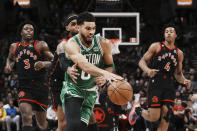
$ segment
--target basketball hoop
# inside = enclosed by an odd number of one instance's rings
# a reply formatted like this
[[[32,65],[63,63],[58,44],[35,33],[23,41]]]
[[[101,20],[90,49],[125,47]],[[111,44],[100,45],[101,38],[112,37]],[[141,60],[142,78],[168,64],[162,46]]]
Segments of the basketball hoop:
[[[109,39],[112,45],[112,55],[119,54],[120,52],[119,47],[119,43],[120,45],[121,41],[120,39]]]

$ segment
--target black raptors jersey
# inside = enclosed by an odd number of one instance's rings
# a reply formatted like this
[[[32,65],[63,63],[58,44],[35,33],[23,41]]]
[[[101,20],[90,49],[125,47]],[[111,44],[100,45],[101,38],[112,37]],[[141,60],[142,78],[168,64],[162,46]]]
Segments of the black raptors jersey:
[[[15,51],[16,63],[16,72],[18,75],[19,79],[29,79],[44,78],[45,74],[45,69],[42,69],[38,71],[35,71],[34,66],[34,64],[38,61],[43,61],[43,59],[42,55],[38,50],[36,47],[38,40],[36,40],[30,43],[25,45],[22,42],[18,42],[16,45]]]
[[[159,73],[165,74],[168,78],[168,76],[171,77],[174,73],[176,69],[178,62],[178,49],[175,45],[175,47],[171,49],[166,46],[164,42],[159,43],[160,45],[160,49],[154,56],[151,62],[151,68],[154,69],[158,69],[159,71]]]

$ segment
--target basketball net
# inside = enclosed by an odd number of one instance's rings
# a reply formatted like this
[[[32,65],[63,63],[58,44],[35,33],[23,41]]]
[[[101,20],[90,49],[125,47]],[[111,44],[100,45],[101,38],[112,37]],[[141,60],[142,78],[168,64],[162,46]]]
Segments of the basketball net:
[[[112,45],[112,55],[119,54],[120,53],[119,46],[120,42],[121,44],[121,40],[119,39],[107,39],[110,40],[110,41]]]

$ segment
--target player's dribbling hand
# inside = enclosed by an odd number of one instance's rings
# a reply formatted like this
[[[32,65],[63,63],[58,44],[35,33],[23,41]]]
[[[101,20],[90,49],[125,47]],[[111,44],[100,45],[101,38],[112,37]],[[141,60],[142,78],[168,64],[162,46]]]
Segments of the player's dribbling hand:
[[[150,69],[148,72],[148,76],[151,78],[155,76],[159,71],[159,70],[154,69]]]
[[[100,87],[104,85],[106,83],[106,79],[103,78],[105,77],[100,77],[102,76],[94,78],[94,81],[96,84],[97,85]]]
[[[75,83],[77,83],[76,80],[77,80],[77,76],[81,75],[78,73],[77,74],[78,70],[76,69],[77,65],[78,64],[74,64],[72,67],[68,67],[67,72],[67,73]]]
[[[184,82],[185,86],[186,84],[187,89],[190,89],[191,85],[191,81],[187,79],[185,79]]]
[[[6,66],[4,69],[4,73],[9,74],[12,70],[10,66]]]
[[[44,62],[42,61],[37,61],[34,65],[35,72],[36,71],[38,71],[42,69],[43,67],[44,69]]]
[[[123,80],[123,78],[122,77],[115,74],[111,73],[107,71],[106,70],[103,76],[104,79],[108,81],[110,82],[108,83],[112,83],[112,81]]]

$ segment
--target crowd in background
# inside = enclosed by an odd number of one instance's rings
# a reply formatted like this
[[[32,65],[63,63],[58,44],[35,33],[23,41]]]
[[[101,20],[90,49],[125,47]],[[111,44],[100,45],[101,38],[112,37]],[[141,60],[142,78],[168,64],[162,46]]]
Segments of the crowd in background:
[[[68,14],[73,12],[78,13],[85,10],[90,6],[88,1],[75,0],[71,1],[52,0],[44,1],[40,2],[40,6],[33,6],[29,9],[19,7],[19,5],[13,6],[12,1],[5,2],[6,14],[7,21],[4,23],[5,25],[3,32],[0,36],[0,123],[5,122],[7,123],[1,126],[1,129],[11,129],[12,125],[9,123],[16,123],[17,130],[21,126],[17,124],[22,122],[19,120],[21,120],[18,108],[17,99],[17,86],[18,88],[17,75],[13,72],[10,74],[4,74],[3,70],[6,62],[10,44],[17,41],[17,27],[22,21],[30,19],[38,25],[39,29],[39,33],[38,38],[47,42],[51,50],[54,52],[58,42],[64,35],[64,29],[62,25],[63,18]],[[191,129],[192,130],[197,129],[197,70],[197,37],[195,33],[197,28],[197,24],[196,18],[190,18],[179,13],[166,20],[174,21],[181,28],[181,32],[176,44],[184,53],[183,72],[186,77],[192,81],[191,89],[188,89],[183,85],[176,83],[176,94],[175,105],[173,108],[173,119],[169,130],[175,130],[179,131],[185,128]],[[158,29],[153,28],[153,33],[148,32],[152,26],[148,20],[146,15],[141,9],[138,1],[137,8],[131,8],[127,11],[137,11],[141,13],[141,19],[140,23],[141,27],[140,40],[140,45],[136,46],[119,46],[120,54],[113,55],[117,74],[123,76],[132,86],[135,94],[140,94],[139,100],[142,106],[145,106],[146,97],[148,82],[147,74],[143,73],[138,66],[138,62],[150,45],[153,42],[162,40],[161,29],[161,25],[165,23],[165,20],[160,20],[164,23],[157,24],[154,26],[158,26]],[[158,123],[151,124],[140,118],[134,127],[134,130],[144,130],[147,128],[153,128]],[[128,106],[120,108],[121,112],[125,113],[131,107]],[[127,125],[121,128],[120,130],[125,131],[131,127]],[[56,120],[54,115],[52,119]],[[89,11],[93,11],[91,7]],[[40,8],[41,5],[44,8]],[[119,124],[120,128],[121,124]]]

